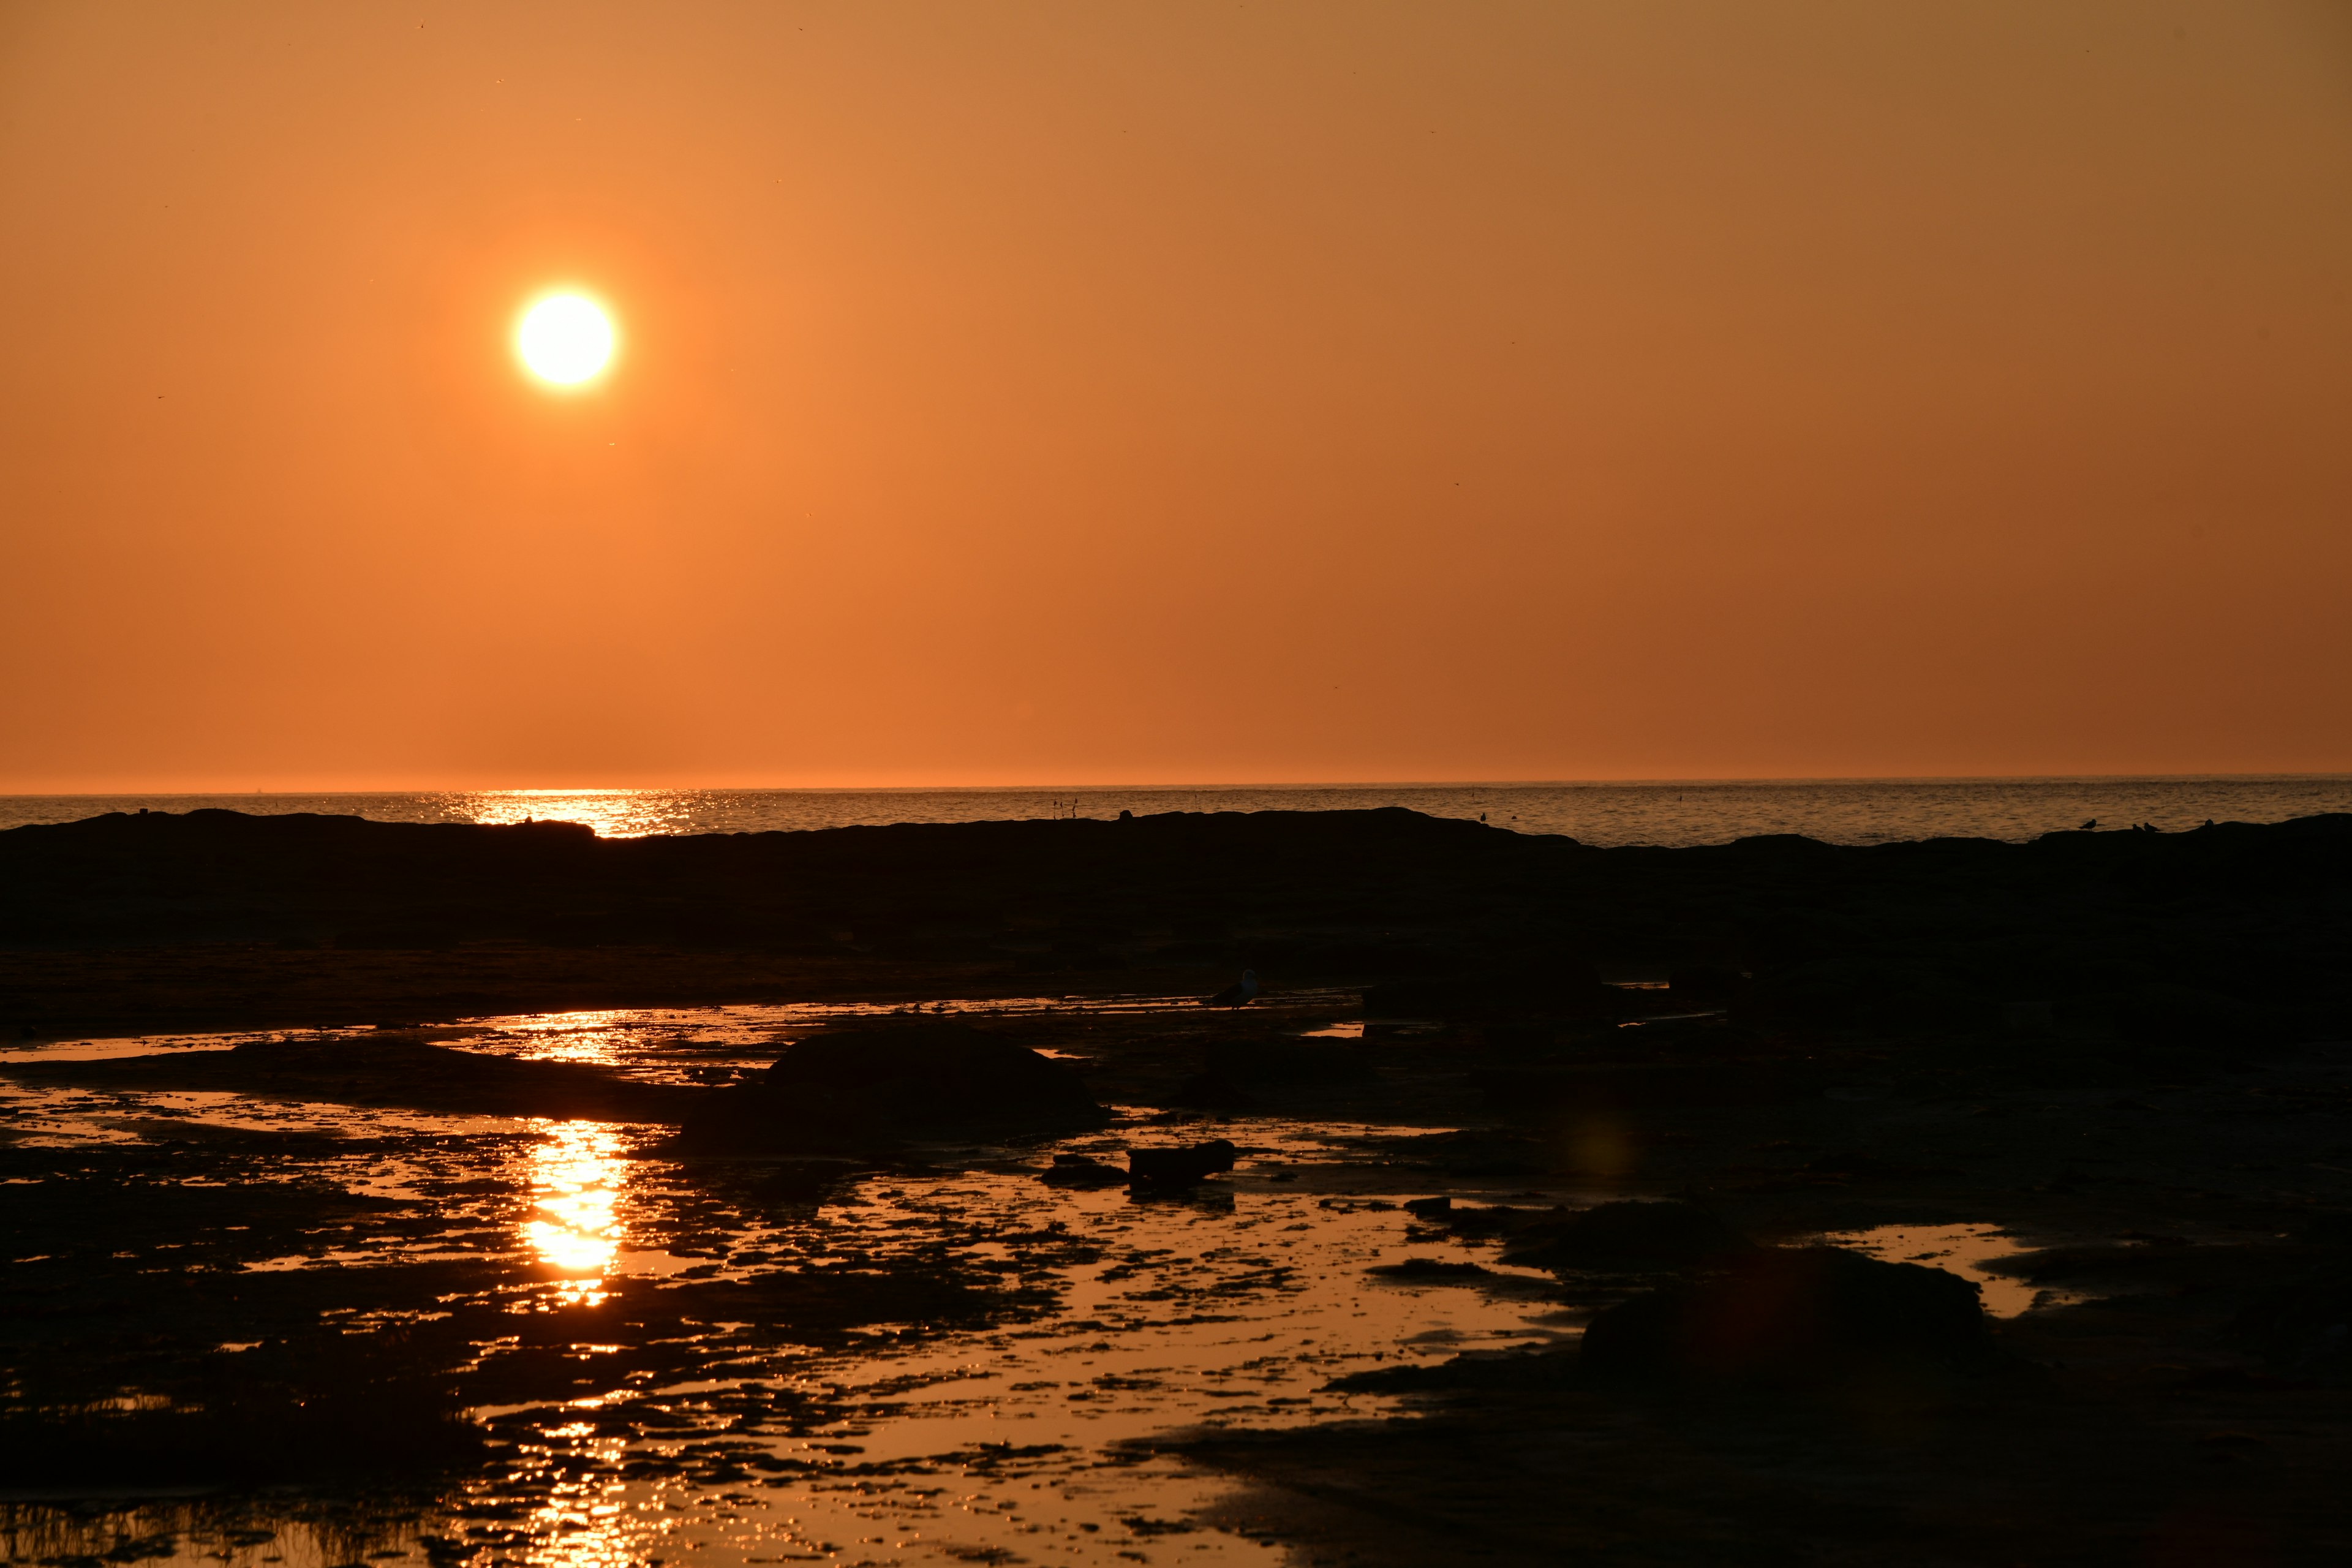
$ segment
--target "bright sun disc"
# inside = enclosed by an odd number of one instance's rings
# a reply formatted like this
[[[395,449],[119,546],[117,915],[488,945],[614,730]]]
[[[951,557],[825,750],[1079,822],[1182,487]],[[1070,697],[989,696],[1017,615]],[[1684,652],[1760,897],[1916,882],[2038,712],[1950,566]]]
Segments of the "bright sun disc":
[[[579,294],[559,293],[539,300],[522,317],[515,342],[521,361],[534,375],[557,385],[572,385],[586,381],[603,369],[611,357],[615,335],[608,319],[596,304]]]

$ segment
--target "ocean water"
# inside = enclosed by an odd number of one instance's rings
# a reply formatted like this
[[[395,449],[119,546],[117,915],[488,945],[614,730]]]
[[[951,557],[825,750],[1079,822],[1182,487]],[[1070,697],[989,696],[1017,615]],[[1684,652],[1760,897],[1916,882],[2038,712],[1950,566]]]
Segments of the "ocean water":
[[[2267,822],[2352,809],[2352,775],[2306,775],[1857,780],[911,790],[609,789],[312,794],[0,796],[0,829],[122,812],[225,808],[251,813],[330,813],[390,821],[508,823],[530,818],[582,821],[606,837],[812,829],[915,822],[934,823],[1191,811],[1328,810],[1395,806],[1604,846],[1713,844],[1759,834],[1800,834],[1827,842],[1861,845],[1951,836],[2020,840],[2095,821],[2104,829],[2147,824],[2170,832],[2210,821]]]

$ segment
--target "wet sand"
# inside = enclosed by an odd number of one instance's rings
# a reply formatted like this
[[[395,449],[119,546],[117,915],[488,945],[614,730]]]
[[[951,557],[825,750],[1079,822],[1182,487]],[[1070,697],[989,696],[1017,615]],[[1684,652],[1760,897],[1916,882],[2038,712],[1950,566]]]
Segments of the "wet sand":
[[[499,1016],[488,1010],[286,1028],[284,994],[197,996],[257,1027],[236,1035],[23,1039],[1,1059],[11,1560],[709,1562],[2324,1562],[2352,1549],[2338,1474],[2352,1412],[2341,1323],[2352,1313],[2352,1046],[2346,1046],[2342,841],[2297,825],[2223,860],[2181,836],[2060,847],[2042,875],[1927,847],[1904,868],[1773,847],[1706,863],[1489,860],[1465,875],[1432,851],[1342,891],[1280,884],[1259,854],[1253,895],[1292,925],[1243,910],[1073,923],[998,909],[982,941],[913,957],[851,951],[794,996]],[[1965,1374],[1918,1366],[1771,1386],[1599,1387],[1578,1371],[1581,1325],[1675,1271],[1505,1262],[1526,1236],[1612,1197],[1694,1201],[1759,1244],[1834,1243],[1979,1283],[1998,1361]],[[694,1101],[745,1083],[793,1039],[919,998],[1068,1064],[1111,1117],[1078,1135],[757,1158],[690,1159],[672,1141]],[[1240,1146],[1235,1170],[1170,1196],[1045,1183],[1052,1158],[1219,1138]],[[106,1002],[82,975],[149,963],[138,949],[79,947],[58,970],[86,1019],[168,1012],[167,989]],[[1194,1005],[1242,953],[1285,945],[1313,959],[1234,1015]],[[249,948],[241,986],[278,957],[432,971],[499,939],[467,949]],[[1499,967],[1508,937],[1605,917],[1589,961]],[[710,972],[803,963],[787,952],[683,949],[681,1004]],[[1844,934],[1797,956],[1766,952],[1772,925]],[[517,970],[617,951],[508,948]],[[1306,857],[1380,866],[1377,840]],[[144,949],[162,973],[214,948]],[[1131,906],[1169,892],[1126,866]]]

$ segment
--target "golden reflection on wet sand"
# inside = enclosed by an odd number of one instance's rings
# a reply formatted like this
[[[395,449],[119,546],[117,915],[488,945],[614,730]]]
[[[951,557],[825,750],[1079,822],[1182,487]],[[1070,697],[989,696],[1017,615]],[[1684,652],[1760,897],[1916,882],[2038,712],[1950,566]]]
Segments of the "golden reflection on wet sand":
[[[596,1305],[604,1299],[604,1279],[617,1256],[622,1235],[616,1209],[627,1170],[620,1128],[602,1121],[539,1121],[549,1136],[530,1153],[530,1173],[533,1192],[533,1216],[524,1226],[526,1239],[542,1265],[559,1275],[564,1304]]]

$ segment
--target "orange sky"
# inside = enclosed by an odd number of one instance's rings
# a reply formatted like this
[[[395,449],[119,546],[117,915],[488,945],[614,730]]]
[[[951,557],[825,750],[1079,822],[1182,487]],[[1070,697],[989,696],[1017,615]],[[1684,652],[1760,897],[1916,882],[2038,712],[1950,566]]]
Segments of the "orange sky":
[[[0,35],[0,790],[1396,780],[2352,769],[2352,14],[2340,4],[1395,4],[94,5],[14,0]],[[551,397],[516,373],[509,329],[529,296],[567,281],[614,304],[627,354],[593,394]]]

